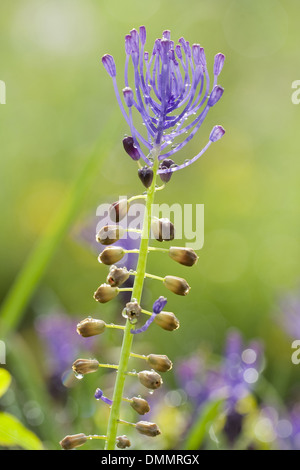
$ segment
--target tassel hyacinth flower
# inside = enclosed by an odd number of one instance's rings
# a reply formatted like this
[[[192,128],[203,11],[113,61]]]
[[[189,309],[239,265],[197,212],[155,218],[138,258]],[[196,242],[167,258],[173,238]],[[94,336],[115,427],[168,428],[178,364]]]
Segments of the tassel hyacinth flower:
[[[125,59],[124,86],[120,94],[118,84],[117,69],[113,57],[106,53],[102,58],[102,63],[112,80],[117,100],[130,132],[123,138],[122,145],[124,150],[138,166],[138,178],[146,190],[143,194],[120,200],[111,204],[110,215],[113,225],[107,224],[98,231],[95,239],[104,247],[98,258],[100,263],[110,266],[106,281],[95,290],[94,298],[97,302],[105,303],[115,298],[122,291],[131,292],[131,300],[122,308],[120,318],[125,324],[116,325],[88,317],[77,325],[77,333],[85,337],[104,334],[107,328],[123,330],[123,338],[118,364],[102,364],[96,359],[77,359],[73,365],[74,372],[82,378],[85,374],[96,373],[100,367],[116,369],[116,378],[112,398],[107,398],[101,388],[96,388],[95,399],[103,401],[110,410],[106,436],[88,436],[89,439],[103,439],[107,450],[130,447],[131,443],[125,435],[117,436],[119,425],[133,426],[140,434],[155,437],[161,433],[157,424],[146,421],[130,423],[121,419],[122,405],[127,403],[140,414],[145,414],[151,409],[143,397],[123,398],[126,376],[133,376],[151,393],[162,385],[163,381],[158,372],[164,373],[172,369],[172,361],[164,354],[139,355],[132,352],[133,339],[147,333],[148,328],[160,327],[166,331],[175,331],[180,325],[174,313],[164,311],[168,299],[162,295],[153,303],[151,312],[144,308],[142,300],[144,282],[148,277],[163,283],[163,288],[176,295],[185,296],[191,291],[186,279],[171,275],[163,277],[146,272],[148,254],[153,252],[166,253],[179,264],[190,267],[198,261],[198,255],[190,248],[173,246],[169,248],[150,246],[151,235],[162,244],[174,239],[174,225],[167,219],[157,219],[152,216],[152,208],[156,192],[164,188],[170,181],[173,173],[189,166],[201,157],[211,144],[222,138],[225,132],[222,126],[216,124],[210,132],[207,143],[196,155],[181,163],[175,161],[174,154],[183,149],[196,135],[208,113],[222,97],[224,89],[217,83],[224,63],[225,56],[219,52],[214,58],[213,79],[209,75],[204,49],[198,44],[191,45],[182,36],[176,45],[171,38],[170,31],[164,30],[162,38],[156,39],[151,53],[145,51],[146,39],[146,29],[142,25],[138,31],[134,28],[125,37]],[[128,213],[131,202],[142,198],[145,202],[142,230],[124,228],[119,223]],[[139,248],[129,250],[114,244],[130,230],[140,234]],[[84,434],[65,437],[61,442],[63,448],[68,449],[83,445],[87,439]],[[119,266],[122,259],[126,253],[139,253],[135,270]],[[130,370],[130,358],[145,360],[149,368],[138,372]],[[146,136],[142,134],[134,124],[133,115],[138,113],[145,128]],[[130,276],[134,276],[132,287],[121,287]],[[133,66],[133,85],[129,83],[129,65]],[[157,184],[158,176],[162,182],[162,187]]]

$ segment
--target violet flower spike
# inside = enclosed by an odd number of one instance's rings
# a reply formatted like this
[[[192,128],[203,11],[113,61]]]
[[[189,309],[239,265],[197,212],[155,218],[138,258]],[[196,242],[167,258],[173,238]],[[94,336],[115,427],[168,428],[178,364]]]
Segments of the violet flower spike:
[[[165,306],[167,302],[167,301],[166,297],[160,296],[154,303],[153,305],[152,314],[148,320],[146,322],[141,328],[135,330],[131,328],[131,333],[133,334],[137,334],[146,331],[155,318],[155,316],[161,312]]]
[[[135,161],[140,156],[148,166],[153,166],[151,150],[158,145],[163,152],[158,156],[159,160],[164,160],[180,150],[194,137],[201,126],[209,111],[221,99],[224,89],[216,83],[225,62],[225,56],[221,53],[216,54],[214,59],[213,72],[214,79],[211,87],[204,48],[198,44],[191,45],[184,38],[180,38],[176,46],[172,40],[170,30],[163,31],[162,38],[156,40],[151,54],[145,51],[146,39],[146,26],[141,26],[138,31],[134,28],[125,37],[125,65],[123,93],[123,100],[120,95],[116,77],[117,75],[114,59],[110,54],[103,55],[102,62],[106,70],[112,79],[118,103],[131,132],[132,146],[135,152],[131,156]],[[224,135],[225,131],[221,126],[215,126],[209,138],[208,142],[198,154],[183,164],[174,165],[169,168],[163,167],[158,170],[158,174],[167,176],[195,162],[207,150],[210,145],[218,140]],[[143,136],[134,125],[132,113],[133,107],[140,114],[148,137]],[[128,75],[128,69],[130,62],[133,67],[134,83],[130,87]],[[176,138],[186,134],[185,138],[176,145]],[[141,148],[146,146],[146,152]]]

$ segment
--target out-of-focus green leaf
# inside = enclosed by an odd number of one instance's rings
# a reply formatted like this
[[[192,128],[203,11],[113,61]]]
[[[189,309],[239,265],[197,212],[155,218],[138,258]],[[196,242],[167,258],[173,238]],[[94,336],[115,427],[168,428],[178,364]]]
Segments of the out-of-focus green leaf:
[[[42,450],[43,446],[41,442],[38,438],[33,432],[29,430],[16,418],[14,416],[7,413],[0,413],[0,445],[11,447],[20,447],[26,450]]]
[[[0,368],[0,397],[5,394],[11,382],[11,376],[7,370],[2,368]]]
[[[197,420],[196,420],[189,433],[186,440],[185,447],[186,450],[195,450],[199,449],[202,444],[204,439],[208,432],[209,427],[217,417],[220,413],[220,409],[224,401],[223,399],[221,400],[211,401],[205,406],[204,406],[199,415]]]

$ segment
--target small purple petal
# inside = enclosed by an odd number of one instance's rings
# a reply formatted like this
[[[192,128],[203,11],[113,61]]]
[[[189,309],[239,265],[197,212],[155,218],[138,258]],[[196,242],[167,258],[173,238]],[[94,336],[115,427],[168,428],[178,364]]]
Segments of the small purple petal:
[[[224,90],[223,88],[218,85],[216,85],[213,89],[211,94],[208,100],[207,105],[210,107],[212,107],[219,101],[223,94]]]
[[[153,307],[153,312],[154,314],[158,314],[162,311],[165,306],[167,302],[167,298],[161,296],[154,302]]]
[[[102,58],[102,62],[106,70],[111,77],[115,77],[116,75],[116,68],[114,59],[111,55],[107,54],[105,54]]]
[[[220,53],[216,54],[214,62],[214,75],[218,76],[221,72],[224,64],[225,58],[224,54]]]
[[[127,87],[123,89],[123,96],[127,106],[130,107],[132,107],[134,103],[134,97],[132,89],[129,87]]]
[[[216,127],[215,125],[211,132],[209,139],[211,142],[215,142],[220,139],[222,138],[225,133],[225,129],[222,126],[218,125]]]
[[[145,26],[140,26],[139,31],[140,40],[142,45],[144,45],[146,41],[146,30]]]
[[[97,388],[94,397],[98,400],[100,399],[105,403],[111,406],[113,403],[113,401],[108,398],[104,396],[103,395],[103,391],[99,388]]]
[[[156,315],[157,314],[153,312],[151,316],[145,323],[141,328],[137,329],[131,329],[131,333],[134,334],[138,334],[146,331],[152,322],[153,322]]]

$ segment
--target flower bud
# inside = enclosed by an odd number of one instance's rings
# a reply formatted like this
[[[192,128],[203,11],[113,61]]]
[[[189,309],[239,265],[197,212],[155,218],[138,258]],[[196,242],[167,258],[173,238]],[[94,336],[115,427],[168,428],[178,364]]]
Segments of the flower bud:
[[[103,284],[95,291],[94,295],[94,299],[99,302],[101,303],[105,303],[109,301],[118,295],[119,291],[118,287],[113,287],[108,284]]]
[[[132,325],[133,324],[136,323],[139,316],[141,312],[141,308],[137,301],[133,301],[132,302],[128,302],[122,312],[122,316],[125,318],[129,318],[128,319]]]
[[[159,374],[152,370],[150,371],[146,370],[138,373],[138,378],[141,384],[145,386],[146,388],[154,390],[158,388],[162,385],[163,382],[161,377]]]
[[[110,286],[115,287],[122,285],[129,277],[129,273],[126,268],[126,267],[121,268],[117,268],[117,267],[113,265],[111,267],[107,277],[106,281]]]
[[[116,439],[116,446],[121,449],[124,449],[131,446],[131,442],[130,441],[126,435],[122,435],[124,436],[118,436]]]
[[[144,186],[148,189],[151,185],[153,180],[153,172],[152,168],[145,166],[138,170],[138,174],[139,178]]]
[[[123,227],[119,226],[107,225],[100,229],[96,236],[96,240],[100,243],[104,245],[109,245],[114,243],[124,236],[125,231]]]
[[[121,200],[115,202],[110,206],[109,211],[109,215],[112,221],[117,222],[117,223],[125,217],[129,209],[130,204],[128,200],[126,199],[119,199]]]
[[[215,142],[222,138],[225,133],[225,129],[221,126],[220,125],[216,125],[212,130],[210,136],[209,135],[209,139],[211,142]]]
[[[134,141],[133,137],[129,136],[128,136],[123,139],[123,145],[124,149],[129,156],[134,160],[136,161],[140,159],[140,154],[138,148],[134,145]]]
[[[102,58],[102,62],[106,70],[111,77],[115,77],[116,75],[116,68],[115,64],[114,59],[110,54],[105,54]]]
[[[96,372],[99,368],[99,362],[95,359],[78,359],[73,363],[72,368],[75,373],[79,375],[85,375],[89,373]]]
[[[173,276],[166,276],[163,282],[166,288],[178,295],[184,296],[188,294],[190,290],[190,287],[185,279],[179,277]]]
[[[84,445],[87,440],[87,436],[83,433],[79,433],[79,434],[65,436],[59,443],[64,450],[70,450],[80,446]]]
[[[160,163],[159,168],[159,170],[165,170],[169,169],[172,165],[176,166],[173,160],[169,159],[165,159]],[[166,183],[170,181],[172,174],[171,170],[170,172],[161,173],[158,171],[160,177],[163,182]]]
[[[151,228],[153,237],[157,240],[161,242],[162,241],[169,241],[174,239],[174,225],[166,218],[163,218],[159,219],[154,219],[151,224]]]
[[[169,256],[174,260],[183,265],[187,266],[191,266],[195,264],[198,260],[198,257],[196,253],[193,249],[184,247],[170,247],[169,252]]]
[[[169,358],[165,355],[162,355],[150,354],[147,356],[147,360],[150,366],[155,370],[159,372],[164,372],[169,371],[172,367],[172,363]]]
[[[161,432],[157,425],[154,423],[149,422],[145,421],[139,421],[135,426],[137,431],[142,434],[145,435],[152,437],[154,437],[160,434],[161,434]]]
[[[105,331],[106,326],[105,322],[99,319],[94,319],[89,317],[83,320],[79,323],[77,325],[77,333],[83,337],[89,337],[101,334]]]
[[[174,314],[175,313],[162,311],[157,315],[155,317],[154,322],[164,329],[164,330],[171,331],[178,329],[180,325],[178,320]]]
[[[145,399],[137,397],[133,397],[131,400],[130,404],[131,406],[138,414],[143,415],[149,412],[150,411],[150,407],[148,403]]]
[[[128,107],[132,107],[134,103],[134,97],[132,89],[129,87],[125,87],[123,90],[123,95],[125,102]]]
[[[219,101],[223,94],[224,90],[221,86],[217,85],[213,88],[213,89],[208,100],[207,105],[207,106],[212,107]]]
[[[125,254],[125,250],[121,247],[120,247],[114,246],[116,247],[108,247],[103,250],[100,254],[98,258],[99,262],[104,264],[107,265],[111,265],[121,260]]]

